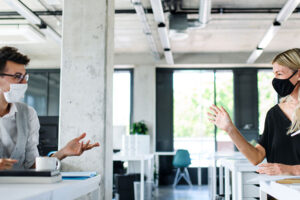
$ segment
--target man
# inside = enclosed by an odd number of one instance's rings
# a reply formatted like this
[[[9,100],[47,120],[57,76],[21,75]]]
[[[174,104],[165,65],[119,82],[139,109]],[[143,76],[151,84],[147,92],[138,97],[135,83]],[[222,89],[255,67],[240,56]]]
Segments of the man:
[[[20,102],[26,92],[27,86],[27,82],[29,77],[24,67],[29,63],[30,59],[25,55],[21,54],[16,48],[10,47],[2,47],[0,50],[0,170],[15,168],[16,169],[22,169],[35,168],[35,158],[39,156],[37,147],[38,143],[40,124],[36,112],[32,107]],[[89,140],[85,143],[79,141],[87,135],[84,132],[82,135],[72,140],[64,147],[53,155],[51,155],[61,160],[68,156],[79,156],[85,151],[93,148],[99,146],[98,142],[91,145]]]

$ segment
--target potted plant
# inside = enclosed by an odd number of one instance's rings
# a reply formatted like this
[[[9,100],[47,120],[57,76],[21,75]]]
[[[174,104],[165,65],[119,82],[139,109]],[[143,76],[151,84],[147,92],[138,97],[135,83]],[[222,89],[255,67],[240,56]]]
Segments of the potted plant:
[[[123,144],[122,149],[124,154],[130,155],[134,155],[149,154],[150,152],[150,137],[148,134],[148,128],[144,121],[140,121],[132,124],[132,127],[130,131],[130,135],[128,135],[124,136],[122,144]]]
[[[136,122],[132,124],[132,128],[131,129],[130,134],[135,134],[146,135],[148,133],[148,129],[147,126],[144,121],[138,121],[140,122]]]

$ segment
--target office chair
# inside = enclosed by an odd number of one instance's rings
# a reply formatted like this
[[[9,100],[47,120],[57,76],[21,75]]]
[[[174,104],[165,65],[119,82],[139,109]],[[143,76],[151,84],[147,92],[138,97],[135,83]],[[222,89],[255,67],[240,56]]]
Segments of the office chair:
[[[177,187],[176,186],[182,177],[183,177],[190,186],[192,186],[192,185],[189,174],[187,168],[191,163],[190,155],[188,151],[186,150],[180,149],[178,150],[177,150],[176,154],[174,157],[173,162],[173,166],[178,169],[177,170],[173,185],[173,187]]]

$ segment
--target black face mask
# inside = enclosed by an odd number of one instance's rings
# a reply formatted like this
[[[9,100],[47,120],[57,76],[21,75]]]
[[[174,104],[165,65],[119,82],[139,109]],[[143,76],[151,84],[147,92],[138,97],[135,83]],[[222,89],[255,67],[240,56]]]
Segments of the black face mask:
[[[273,87],[278,94],[282,97],[284,97],[290,94],[291,94],[294,89],[296,85],[293,85],[290,81],[289,79],[293,77],[298,71],[298,70],[294,72],[289,78],[285,79],[280,79],[274,78],[272,82]]]

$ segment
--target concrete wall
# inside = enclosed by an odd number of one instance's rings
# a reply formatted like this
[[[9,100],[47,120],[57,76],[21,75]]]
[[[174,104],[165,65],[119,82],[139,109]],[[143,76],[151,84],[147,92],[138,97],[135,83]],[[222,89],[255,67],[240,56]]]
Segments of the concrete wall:
[[[62,164],[64,171],[97,171],[101,175],[100,194],[100,199],[112,200],[112,86],[113,64],[113,38],[114,18],[112,17],[114,12],[114,1],[84,0],[64,0],[63,25],[62,57],[61,72],[60,109],[59,149],[61,148],[70,140],[84,132],[88,133],[86,139],[91,139],[92,143],[96,141],[100,142],[101,147],[85,152],[81,157],[70,157],[65,159]]]

